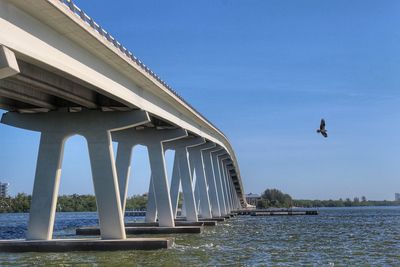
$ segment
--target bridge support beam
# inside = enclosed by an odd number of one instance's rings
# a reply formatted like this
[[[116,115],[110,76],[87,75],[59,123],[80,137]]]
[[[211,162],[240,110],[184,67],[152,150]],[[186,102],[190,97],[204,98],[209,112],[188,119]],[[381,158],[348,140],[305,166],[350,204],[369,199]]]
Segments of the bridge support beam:
[[[20,72],[18,64],[15,55],[11,50],[4,46],[0,45],[0,79],[6,78],[10,76],[12,76],[19,73]]]
[[[111,139],[111,131],[132,127],[148,122],[149,118],[148,113],[141,111],[121,112],[84,111],[75,113],[59,112],[54,112],[31,114],[21,114],[10,112],[3,115],[1,122],[8,125],[41,132],[41,137],[38,157],[28,226],[27,239],[32,240],[48,240],[52,239],[54,220],[61,173],[65,139],[72,135],[78,134],[84,136],[87,140],[98,212],[102,239],[125,239],[124,223],[119,198],[119,190],[113,155]]]
[[[218,150],[214,150],[216,151],[211,152],[211,158],[213,166],[214,175],[215,179],[217,192],[218,196],[220,210],[221,216],[224,216],[228,214],[226,205],[225,200],[222,181],[221,174],[220,170],[221,168],[219,161],[219,156],[224,155],[226,154],[225,150],[221,148]]]
[[[196,176],[196,186],[198,187],[199,207],[200,205],[199,213],[202,218],[212,218],[211,208],[209,196],[208,191],[208,187],[203,160],[202,151],[208,149],[216,147],[214,143],[207,143],[205,144],[188,148],[190,162],[194,169]]]
[[[232,210],[230,203],[230,199],[229,197],[227,180],[226,173],[226,165],[224,160],[228,159],[229,157],[229,155],[228,154],[224,154],[218,157],[220,169],[221,182],[223,191],[225,204],[227,213],[228,215]]]
[[[130,164],[130,156],[134,145],[141,144],[147,147],[150,164],[151,172],[146,218],[146,222],[155,222],[158,216],[160,226],[175,227],[171,200],[166,171],[163,142],[179,139],[187,136],[187,132],[182,129],[168,130],[157,130],[154,128],[148,128],[140,130],[131,128],[126,130],[113,133],[113,140],[118,142],[118,148],[117,159],[117,168],[119,184],[121,192],[120,199],[121,205],[125,208],[129,177]],[[121,155],[118,154],[121,150]]]
[[[214,167],[213,165],[211,153],[220,150],[220,148],[217,148],[213,147],[208,149],[202,150],[202,154],[205,171],[206,178],[208,186],[210,202],[211,204],[211,208],[212,216],[215,217],[221,217],[221,210],[220,205],[217,188],[216,179],[214,173]]]
[[[235,197],[236,195],[234,188],[234,186],[231,178],[229,178],[230,189],[232,201],[232,204],[233,210],[237,210],[236,201]]]
[[[224,171],[225,171],[226,182],[227,186],[227,192],[229,201],[230,209],[231,207],[231,212],[236,209],[234,207],[233,192],[233,188],[232,179],[228,169],[228,165],[231,163],[231,159],[229,158],[228,158],[224,160],[223,161],[225,167]]]
[[[174,169],[171,181],[171,202],[172,200],[174,218],[176,218],[176,214],[178,203],[179,191],[179,187],[182,183],[182,188],[185,211],[187,221],[198,221],[198,216],[193,187],[193,183],[188,156],[188,148],[200,145],[205,143],[204,138],[198,137],[187,138],[181,139],[171,142],[166,142],[164,145],[165,149],[174,149],[175,151]]]

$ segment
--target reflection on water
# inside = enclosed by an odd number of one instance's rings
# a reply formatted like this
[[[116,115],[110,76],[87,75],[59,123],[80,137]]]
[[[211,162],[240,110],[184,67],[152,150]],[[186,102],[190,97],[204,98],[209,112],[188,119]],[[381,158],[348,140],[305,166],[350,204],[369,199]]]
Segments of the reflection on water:
[[[173,249],[154,251],[92,252],[51,253],[0,253],[0,265],[28,266],[37,265],[91,265],[110,266],[133,265],[168,266],[199,265],[240,265],[244,266],[265,265],[311,265],[322,266],[345,265],[379,265],[400,266],[400,207],[368,207],[364,208],[340,208],[320,209],[320,216],[291,216],[262,217],[240,216],[220,224],[215,227],[206,227],[204,232],[199,235],[169,235],[170,238],[174,238],[175,242]],[[96,213],[61,213],[56,216],[55,237],[73,237],[76,227],[94,225],[98,223]],[[27,223],[27,214],[0,214],[0,238],[5,239],[24,237]]]

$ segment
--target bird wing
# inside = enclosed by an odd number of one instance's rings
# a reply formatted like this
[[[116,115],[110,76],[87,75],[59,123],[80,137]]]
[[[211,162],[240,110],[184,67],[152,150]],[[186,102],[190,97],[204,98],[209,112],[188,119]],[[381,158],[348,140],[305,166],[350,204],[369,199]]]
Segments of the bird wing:
[[[327,132],[324,131],[320,133],[326,138],[328,137],[328,136]]]
[[[321,119],[320,128],[320,130],[325,130],[325,120],[323,119]]]

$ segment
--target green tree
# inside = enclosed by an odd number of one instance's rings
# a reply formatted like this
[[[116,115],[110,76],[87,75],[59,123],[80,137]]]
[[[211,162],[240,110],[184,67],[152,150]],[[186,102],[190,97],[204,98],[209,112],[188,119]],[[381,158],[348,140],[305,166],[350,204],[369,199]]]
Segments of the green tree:
[[[267,200],[270,207],[287,207],[287,208],[291,207],[293,203],[292,204],[293,201],[290,195],[284,193],[277,189],[266,189],[262,195],[262,199]]]
[[[127,199],[126,206],[126,210],[142,210],[146,209],[147,203],[148,198],[146,194],[142,195],[135,195]]]

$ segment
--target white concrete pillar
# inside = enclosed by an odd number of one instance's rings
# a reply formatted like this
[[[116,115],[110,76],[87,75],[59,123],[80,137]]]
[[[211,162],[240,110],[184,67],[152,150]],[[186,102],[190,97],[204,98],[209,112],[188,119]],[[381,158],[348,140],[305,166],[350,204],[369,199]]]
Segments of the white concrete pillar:
[[[196,206],[197,211],[196,211],[199,215],[200,211],[200,200],[199,191],[198,180],[195,173],[195,166],[191,161],[189,156],[189,152],[187,153],[189,162],[190,172],[192,179],[192,187],[194,191],[194,195]]]
[[[157,205],[156,196],[155,192],[154,187],[152,176],[150,178],[148,193],[148,197],[147,201],[146,210],[145,222],[156,222],[157,218]]]
[[[210,201],[208,193],[208,187],[204,167],[203,159],[202,154],[202,150],[211,148],[216,146],[212,143],[207,143],[205,144],[188,148],[189,156],[191,164],[193,164],[196,175],[196,183],[198,187],[199,192],[200,208],[199,213],[202,218],[212,218],[211,208]]]
[[[125,144],[121,142],[121,143],[118,144],[116,160],[116,167],[117,171],[118,181],[120,192],[120,198],[122,209],[122,213],[124,214],[126,206],[126,200],[128,191],[128,187],[127,184],[129,181],[131,170],[132,147],[131,145]]]
[[[165,164],[164,152],[162,146],[159,142],[158,144],[154,144],[148,145],[148,152],[152,174],[152,181],[156,198],[158,216],[159,218],[159,226],[163,226],[174,227],[174,217],[172,214],[172,206],[170,196],[167,174]]]
[[[184,217],[188,217],[186,215],[186,211],[185,202],[182,203],[181,216]],[[196,213],[197,215],[197,210]]]
[[[48,240],[52,239],[53,227],[61,173],[62,155],[63,155],[65,138],[63,134],[49,133],[42,133],[41,137],[37,162],[33,191],[29,219],[28,230],[26,238],[32,240]]]
[[[231,184],[233,200],[234,209],[240,209],[238,194],[237,195],[236,188],[234,182],[235,177],[236,173],[236,171],[234,167],[231,162],[228,168],[228,170],[230,174],[231,180]]]
[[[225,165],[223,160],[229,158],[229,155],[226,155],[219,158],[220,169],[220,173],[222,182],[222,187],[224,195],[225,205],[228,213],[230,213],[232,209],[230,205],[230,201],[229,199],[227,182],[226,175],[226,171]]]
[[[234,210],[238,209],[236,208],[235,197],[236,194],[232,180],[232,178],[230,178],[229,181],[230,182],[231,194],[232,204],[233,210]]]
[[[223,190],[223,186],[221,176],[219,158],[220,155],[226,154],[225,150],[222,149],[215,151],[211,153],[211,157],[213,165],[214,177],[215,177],[216,187],[218,195],[219,204],[220,208],[221,216],[227,215],[228,214],[225,202],[225,199]]]
[[[189,138],[184,138],[170,142],[164,142],[164,149],[175,149],[175,160],[174,164],[177,163],[179,170],[179,176],[174,182],[175,186],[179,186],[180,182],[182,184],[182,188],[184,203],[186,219],[188,221],[198,221],[198,215],[193,188],[192,175],[190,170],[190,166],[188,158],[188,148],[200,145],[205,143],[204,138],[198,137],[187,137]],[[176,213],[173,214],[176,215]]]
[[[232,188],[233,194],[234,206],[236,210],[240,209],[238,198],[238,196],[235,185],[232,179]]]
[[[228,206],[231,213],[233,209],[231,199],[230,189],[227,171],[226,168],[226,161],[224,160],[222,161],[224,176],[224,180],[226,192],[226,197],[228,204]]]
[[[119,112],[82,111],[74,113],[62,112],[54,112],[30,114],[21,114],[10,112],[3,115],[1,122],[12,126],[41,132],[41,139],[37,164],[28,228],[27,239],[36,240],[50,240],[52,236],[61,168],[64,142],[67,137],[76,134],[83,135],[87,139],[97,206],[102,239],[125,239],[124,224],[120,199],[120,195],[111,142],[111,131],[132,127],[148,122],[149,118],[148,113],[141,111]]]
[[[234,208],[233,205],[233,199],[232,194],[231,181],[230,181],[231,179],[227,166],[230,161],[230,158],[223,160],[223,163],[225,167],[224,169],[226,182],[227,190],[228,199],[231,212]]]
[[[215,146],[214,148],[207,149],[202,151],[204,167],[205,167],[205,172],[209,190],[209,194],[211,205],[212,216],[215,217],[220,217],[221,213],[216,183],[214,173],[214,167],[212,162],[211,153],[216,150]],[[217,147],[217,151],[221,150]]]
[[[234,209],[233,206],[233,199],[232,194],[231,181],[230,183],[231,178],[227,167],[227,160],[224,161],[225,165],[225,169],[226,181],[228,190],[227,190],[229,202],[232,211]]]
[[[132,128],[123,131],[113,132],[113,139],[119,143],[132,147],[135,145],[140,144],[147,147],[151,171],[151,177],[148,196],[148,202],[146,214],[146,222],[155,222],[158,215],[159,226],[174,227],[174,219],[166,169],[163,142],[171,141],[188,136],[187,133],[184,129],[164,130],[158,130],[154,128],[136,129]],[[125,188],[122,189],[126,191],[127,182],[125,182]],[[127,174],[124,175],[126,181],[128,179]],[[124,203],[126,200],[125,196]]]
[[[178,210],[179,194],[181,176],[179,168],[179,161],[177,153],[175,153],[174,158],[173,168],[171,180],[170,191],[171,199],[173,214],[174,218],[176,218],[177,210]]]
[[[195,201],[191,175],[190,174],[188,158],[186,149],[184,150],[175,150],[178,155],[179,165],[180,169],[182,189],[185,207],[186,217],[186,221],[198,221],[198,216],[197,209]]]
[[[120,196],[112,146],[111,138],[110,134],[104,132],[100,134],[87,136],[88,148],[90,159],[95,194],[98,211],[101,235],[103,239],[116,239],[125,238],[124,222],[123,218],[122,209],[120,202]],[[111,176],[114,179],[110,179]]]

